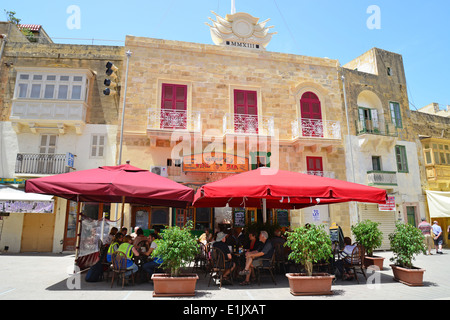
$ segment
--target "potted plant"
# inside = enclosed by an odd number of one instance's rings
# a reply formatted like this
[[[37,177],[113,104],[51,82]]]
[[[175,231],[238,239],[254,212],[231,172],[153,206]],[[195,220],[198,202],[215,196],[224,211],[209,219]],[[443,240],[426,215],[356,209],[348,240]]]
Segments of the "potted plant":
[[[380,223],[369,220],[365,220],[351,227],[353,233],[357,242],[364,246],[367,255],[364,259],[364,264],[366,268],[372,266],[376,266],[380,270],[384,269],[383,268],[384,257],[373,256],[373,250],[381,246],[383,237],[383,233],[379,229],[378,227]]]
[[[424,269],[416,268],[412,264],[415,255],[422,253],[426,254],[426,249],[423,241],[424,237],[421,231],[417,228],[409,224],[397,222],[396,225],[396,229],[393,233],[389,235],[389,238],[394,256],[390,260],[395,263],[391,265],[394,276],[394,280],[399,281],[410,286],[423,286],[423,275],[425,271]]]
[[[194,296],[196,283],[198,279],[198,274],[182,274],[181,269],[193,260],[198,252],[199,248],[198,242],[191,232],[193,225],[192,220],[183,228],[176,226],[170,227],[164,230],[162,234],[162,239],[156,240],[157,247],[152,253],[152,257],[162,260],[161,267],[171,272],[160,274],[156,273],[151,276],[154,284],[154,291],[153,296],[157,297],[166,296]]]
[[[285,246],[290,247],[291,251],[288,258],[296,263],[301,263],[306,268],[306,273],[295,274],[294,273],[285,274],[289,280],[291,294],[296,295],[319,295],[332,294],[331,287],[334,276],[326,273],[313,273],[313,264],[323,260],[328,261],[332,256],[332,248],[330,238],[323,226],[317,226],[313,224],[298,228],[291,232],[287,232],[287,239]]]

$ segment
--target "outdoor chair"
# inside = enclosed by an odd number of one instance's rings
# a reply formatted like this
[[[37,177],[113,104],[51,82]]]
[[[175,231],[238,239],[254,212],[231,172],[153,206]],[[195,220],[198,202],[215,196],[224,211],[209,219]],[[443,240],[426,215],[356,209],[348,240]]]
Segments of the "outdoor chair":
[[[275,252],[270,259],[261,259],[263,263],[262,264],[261,266],[255,267],[255,270],[258,282],[258,285],[260,285],[260,282],[261,272],[267,270],[265,271],[269,271],[273,282],[274,282],[275,285],[277,285],[274,275],[275,265]]]
[[[202,243],[200,243],[198,252],[194,259],[194,262],[192,271],[194,271],[196,267],[197,268],[198,268],[205,271],[206,276],[208,272],[207,268],[208,256],[208,246]]]
[[[364,258],[365,252],[364,248],[365,247],[360,244],[354,244],[355,248],[353,249],[352,254],[348,259],[344,259],[344,268],[351,269],[353,270],[356,279],[359,285],[359,282],[356,269],[358,268],[364,276],[367,281],[367,277],[364,270]]]
[[[214,278],[219,278],[220,280],[220,288],[222,287],[223,279],[223,275],[226,270],[225,265],[226,259],[225,255],[220,249],[212,247],[210,253],[211,251],[211,267],[209,271],[209,275],[208,288],[210,285],[211,280],[214,276]],[[230,279],[232,285],[233,283],[232,272],[230,272]]]
[[[283,244],[279,243],[274,246],[275,265],[276,271],[280,274],[286,273],[290,271],[290,267],[293,263],[292,262],[288,260],[288,254],[287,249]]]
[[[132,271],[128,270],[127,269],[127,259],[126,255],[122,252],[117,251],[112,254],[112,268],[113,274],[111,284],[111,288],[112,288],[116,274],[117,274],[117,280],[118,282],[122,276],[122,289],[124,286],[125,278],[127,277],[126,273],[131,273],[129,277],[131,277],[134,286],[134,275]]]

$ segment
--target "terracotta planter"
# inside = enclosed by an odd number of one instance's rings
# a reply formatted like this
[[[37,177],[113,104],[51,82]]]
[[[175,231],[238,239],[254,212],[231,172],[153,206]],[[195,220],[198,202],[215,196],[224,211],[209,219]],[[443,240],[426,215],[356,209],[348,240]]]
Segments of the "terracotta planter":
[[[295,296],[304,295],[330,295],[334,293],[331,290],[332,282],[335,276],[324,273],[319,273],[308,276],[304,273],[300,274],[296,273],[287,273],[286,276],[289,281],[290,290],[291,294]]]
[[[162,297],[185,296],[195,296],[195,289],[198,278],[198,274],[184,274],[178,277],[172,277],[168,274],[153,274],[152,277],[154,288],[153,297]]]
[[[365,256],[364,259],[364,264],[366,268],[370,268],[371,266],[375,266],[379,268],[379,270],[383,270],[384,257],[380,257],[376,256],[371,257]]]
[[[423,275],[425,271],[424,269],[417,268],[409,269],[401,267],[394,265],[390,265],[393,271],[394,276],[394,280],[398,281],[409,286],[423,286]]]

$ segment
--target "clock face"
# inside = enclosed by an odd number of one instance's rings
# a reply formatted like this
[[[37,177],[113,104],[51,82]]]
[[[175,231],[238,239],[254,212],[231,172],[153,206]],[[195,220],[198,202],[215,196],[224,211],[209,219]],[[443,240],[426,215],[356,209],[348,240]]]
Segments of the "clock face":
[[[254,30],[254,26],[248,21],[243,19],[239,19],[235,21],[233,21],[232,26],[233,33],[237,36],[241,38],[248,38],[253,35]]]

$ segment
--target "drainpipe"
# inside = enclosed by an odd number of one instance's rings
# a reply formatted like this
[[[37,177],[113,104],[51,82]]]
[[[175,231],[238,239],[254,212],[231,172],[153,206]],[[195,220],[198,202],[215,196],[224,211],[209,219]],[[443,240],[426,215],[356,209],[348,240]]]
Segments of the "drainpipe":
[[[0,34],[0,39],[2,39],[2,42],[0,50],[0,76],[1,78],[2,65],[2,61],[4,49],[7,41],[8,36],[5,34]],[[2,150],[3,146],[2,138],[0,138],[0,168],[1,172],[0,177],[1,179],[4,175],[4,167],[3,163],[4,163],[2,154],[3,154]],[[2,119],[0,118],[1,125],[0,130],[0,137],[3,136],[3,132],[4,124]],[[1,232],[0,235],[1,237]]]

